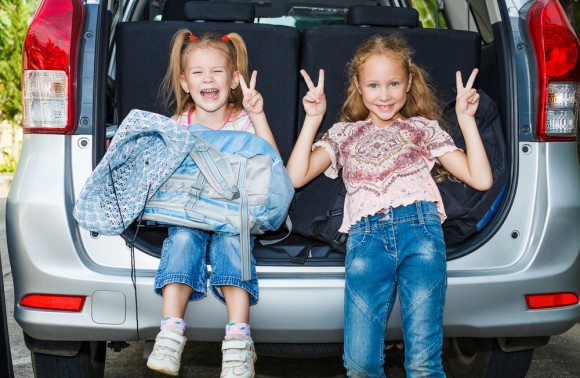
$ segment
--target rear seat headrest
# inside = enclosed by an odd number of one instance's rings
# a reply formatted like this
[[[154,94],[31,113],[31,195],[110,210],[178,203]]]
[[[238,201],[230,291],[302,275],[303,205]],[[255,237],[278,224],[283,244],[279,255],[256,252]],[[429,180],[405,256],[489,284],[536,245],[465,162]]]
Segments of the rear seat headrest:
[[[191,1],[185,4],[185,20],[190,21],[207,21],[230,22],[238,22],[253,23],[255,15],[254,3],[242,3],[223,1],[213,1],[209,2],[201,1]]]
[[[163,20],[176,21],[221,22],[254,23],[255,14],[254,3],[242,3],[226,1],[214,1],[176,0],[172,2],[170,0],[165,6],[163,13]]]
[[[400,27],[408,27],[415,28],[420,26],[419,19],[419,14],[417,10],[413,8],[382,6],[355,5],[348,8],[347,23],[351,25],[366,26]]]

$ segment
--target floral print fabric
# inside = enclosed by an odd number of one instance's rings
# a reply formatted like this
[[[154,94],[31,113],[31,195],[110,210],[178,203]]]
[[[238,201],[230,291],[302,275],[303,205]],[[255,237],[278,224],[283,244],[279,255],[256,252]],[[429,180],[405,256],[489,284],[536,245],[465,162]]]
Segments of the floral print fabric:
[[[312,148],[323,147],[329,153],[332,163],[325,173],[329,178],[336,178],[340,169],[347,190],[343,222],[339,231],[346,233],[352,225],[365,216],[374,214],[383,209],[407,205],[420,201],[435,201],[442,223],[446,217],[439,190],[430,173],[439,156],[458,149],[449,134],[442,129],[437,122],[421,117],[414,117],[409,119],[398,119],[388,126],[381,128],[377,126],[370,120],[353,123],[343,122],[335,124]]]

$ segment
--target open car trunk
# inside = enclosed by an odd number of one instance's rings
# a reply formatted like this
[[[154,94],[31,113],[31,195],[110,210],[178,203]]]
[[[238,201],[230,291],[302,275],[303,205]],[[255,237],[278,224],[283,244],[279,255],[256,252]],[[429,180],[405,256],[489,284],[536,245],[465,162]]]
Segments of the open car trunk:
[[[113,115],[108,123],[119,124],[130,110],[137,108],[171,116],[159,103],[158,89],[165,72],[171,36],[182,27],[199,34],[210,31],[217,33],[238,32],[244,39],[248,48],[250,70],[259,71],[258,89],[264,97],[266,114],[284,161],[288,159],[304,118],[301,100],[307,89],[298,72],[303,67],[316,79],[318,69],[323,68],[326,74],[327,113],[319,132],[324,132],[335,123],[343,100],[346,64],[359,44],[373,34],[402,34],[415,50],[415,61],[429,73],[432,84],[446,107],[444,115],[451,134],[459,147],[465,147],[456,121],[454,107],[455,72],[459,69],[466,78],[476,66],[480,71],[475,85],[482,93],[482,102],[477,115],[478,123],[494,172],[494,185],[489,192],[479,192],[461,183],[448,180],[439,184],[448,218],[443,227],[448,249],[448,258],[453,259],[470,253],[482,245],[498,228],[506,214],[507,198],[510,194],[513,140],[506,115],[515,111],[507,100],[510,90],[502,79],[509,75],[505,57],[501,23],[495,24],[490,35],[482,35],[477,32],[451,29],[451,25],[439,25],[439,29],[422,27],[417,12],[411,8],[380,7],[385,16],[377,18],[377,6],[362,6],[349,9],[339,21],[328,21],[302,8],[294,26],[264,24],[241,18],[248,16],[237,8],[230,11],[223,5],[215,15],[210,12],[196,13],[196,2],[188,2],[184,13],[167,7],[161,21],[148,20],[118,23],[114,35],[115,50],[111,58],[116,65],[114,90],[107,113]],[[274,245],[256,244],[253,252],[257,265],[298,266],[339,266],[344,264],[344,237],[338,245],[295,231]],[[319,177],[299,191],[290,211],[290,218],[302,230],[310,224],[312,219],[321,217],[338,227],[341,217],[332,206],[325,208],[321,204],[322,200],[341,196],[333,188],[338,185],[325,177]],[[135,222],[127,230],[125,238],[135,241],[135,247],[147,254],[159,257],[162,244],[167,235],[167,227]],[[263,238],[285,237],[289,231],[284,228]],[[256,7],[255,21],[267,16],[266,10]],[[313,226],[311,234],[315,234],[317,226]]]

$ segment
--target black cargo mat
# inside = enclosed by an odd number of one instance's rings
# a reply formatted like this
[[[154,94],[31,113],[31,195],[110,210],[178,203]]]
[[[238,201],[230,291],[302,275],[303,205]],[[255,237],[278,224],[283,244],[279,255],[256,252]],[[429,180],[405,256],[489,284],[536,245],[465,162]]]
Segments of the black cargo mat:
[[[310,240],[294,234],[291,234],[282,240],[274,244],[266,245],[262,245],[259,240],[256,241],[253,251],[254,257],[258,266],[344,266],[345,253],[333,250],[326,244],[316,241]],[[167,236],[167,226],[149,226],[140,226],[135,243],[135,247],[140,250],[154,257],[159,257],[161,252],[161,248],[163,241]],[[125,237],[127,241],[133,240],[137,227],[135,222],[127,230]],[[271,234],[260,238],[266,240],[282,238],[285,234],[285,230],[277,233]]]

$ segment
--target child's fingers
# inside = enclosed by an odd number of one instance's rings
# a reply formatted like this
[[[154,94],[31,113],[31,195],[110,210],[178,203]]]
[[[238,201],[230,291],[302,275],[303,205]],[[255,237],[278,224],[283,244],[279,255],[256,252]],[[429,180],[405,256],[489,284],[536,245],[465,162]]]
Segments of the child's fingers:
[[[246,106],[251,107],[252,94],[249,92],[245,92],[243,96],[243,106],[246,107]]]
[[[242,74],[240,72],[238,75],[240,83],[241,88],[243,93],[246,93],[248,89],[248,87]]]
[[[459,90],[465,88],[463,87],[462,76],[461,71],[456,71],[456,82],[457,92],[459,96]]]
[[[300,72],[304,79],[306,83],[309,90],[313,90],[316,88],[313,82],[307,72],[303,69],[301,69]]]
[[[461,75],[461,71],[457,71],[456,73],[455,71],[455,82],[457,86],[457,95],[458,97],[462,95],[465,90],[469,88],[467,86],[463,86],[463,78]]]
[[[475,94],[474,92],[470,97],[469,95],[468,101],[469,103],[474,104],[478,102],[479,102],[480,96],[474,89]]]
[[[262,100],[262,97],[260,93],[254,90],[250,90],[245,96],[245,97],[247,100],[248,105],[252,108],[256,106],[256,104]]]
[[[321,96],[321,92],[317,90],[314,90],[307,92],[306,96],[312,101],[310,102],[319,103],[320,103]]]
[[[310,96],[306,95],[303,99],[303,103],[306,105],[307,104],[315,104],[315,99]]]
[[[252,107],[253,107],[261,100],[261,96],[258,92],[254,91],[252,98]]]
[[[466,85],[466,88],[472,88],[475,80],[478,73],[478,69],[476,67],[472,72],[470,76]]]
[[[251,90],[255,89],[256,84],[257,72],[255,69],[252,73],[250,81],[250,85],[249,89]]]

